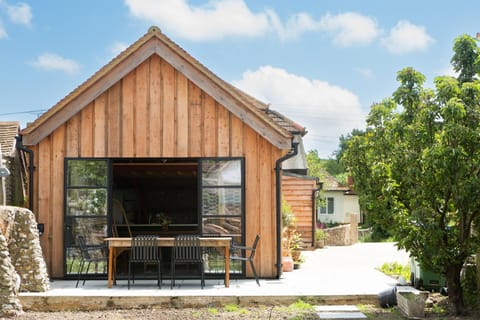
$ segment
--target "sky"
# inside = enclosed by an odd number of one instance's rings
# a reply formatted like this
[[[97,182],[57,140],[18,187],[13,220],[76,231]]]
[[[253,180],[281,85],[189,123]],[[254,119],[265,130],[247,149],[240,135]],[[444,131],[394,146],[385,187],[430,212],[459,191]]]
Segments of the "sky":
[[[306,128],[308,132],[304,138],[305,150],[316,150],[322,158],[330,158],[338,148],[340,136],[365,127],[365,118],[373,104],[391,96],[398,86],[396,79],[397,72],[406,67],[413,67],[427,77],[427,87],[433,87],[434,77],[441,75],[454,75],[450,62],[454,38],[464,34],[475,36],[479,31],[480,0],[443,1],[439,0],[214,0],[207,1],[193,0],[0,0],[0,121],[20,121],[22,127],[53,106],[123,50],[145,34],[150,26],[158,26],[166,35],[221,78],[243,90]]]

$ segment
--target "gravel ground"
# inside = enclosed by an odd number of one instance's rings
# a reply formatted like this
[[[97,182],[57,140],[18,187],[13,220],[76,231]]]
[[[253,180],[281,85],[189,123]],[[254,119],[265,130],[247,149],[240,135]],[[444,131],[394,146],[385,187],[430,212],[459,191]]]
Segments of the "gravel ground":
[[[199,319],[205,320],[212,319],[228,319],[232,320],[249,319],[276,319],[307,320],[320,319],[319,315],[313,310],[309,308],[286,306],[261,306],[244,308],[233,305],[228,305],[221,308],[185,308],[181,309],[167,308],[157,308],[92,311],[88,312],[83,311],[61,312],[26,312],[22,315],[8,319],[27,320],[86,320],[101,319],[116,320],[139,319],[151,320],[155,319],[168,320]],[[398,308],[383,309],[379,307],[370,305],[362,305],[358,307],[369,319],[386,320],[402,320],[407,318],[402,315]],[[476,320],[480,319],[480,313],[476,312],[468,316],[460,317],[451,316],[434,311],[434,309],[426,309],[426,319],[459,320]]]

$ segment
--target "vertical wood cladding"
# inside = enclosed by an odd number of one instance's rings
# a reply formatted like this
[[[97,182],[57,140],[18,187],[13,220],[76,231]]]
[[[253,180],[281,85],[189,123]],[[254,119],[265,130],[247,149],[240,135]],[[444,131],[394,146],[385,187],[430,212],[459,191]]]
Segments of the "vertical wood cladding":
[[[45,234],[42,238],[42,243],[52,277],[63,277],[63,221],[64,157],[102,157],[149,158],[172,157],[184,158],[193,157],[245,157],[246,215],[246,242],[250,244],[258,233],[262,235],[256,263],[262,277],[272,277],[276,275],[275,200],[275,160],[282,156],[282,151],[275,147],[159,56],[153,55],[85,106],[82,110],[34,147],[36,163],[35,205],[39,221],[46,224]]]

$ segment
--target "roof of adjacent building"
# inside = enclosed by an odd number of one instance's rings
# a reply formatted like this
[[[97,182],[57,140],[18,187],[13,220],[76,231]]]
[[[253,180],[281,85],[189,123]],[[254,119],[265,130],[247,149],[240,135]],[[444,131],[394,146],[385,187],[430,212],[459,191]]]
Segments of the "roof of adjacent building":
[[[320,180],[323,184],[323,190],[328,191],[341,191],[346,192],[351,191],[351,188],[348,186],[339,182],[336,178],[327,172],[323,170],[321,179]]]
[[[121,79],[124,75],[133,69],[150,56],[155,53],[169,62],[180,72],[186,75],[190,79],[189,74],[193,71],[207,81],[198,81],[197,85],[208,93],[216,93],[222,104],[229,108],[228,103],[233,106],[230,111],[237,115],[242,121],[248,120],[254,130],[258,131],[275,145],[283,149],[289,148],[290,144],[285,142],[294,135],[306,135],[305,128],[279,113],[270,109],[268,104],[262,102],[230,84],[220,78],[160,31],[159,27],[151,27],[146,34],[118,55],[37,119],[22,130],[21,134],[28,137],[23,142],[27,145],[35,144],[44,138],[86,105],[86,100],[82,105],[78,105],[80,96],[102,81],[106,83],[103,87]],[[90,102],[102,93],[91,90],[89,97]],[[110,76],[113,73],[118,73],[118,78]],[[122,65],[127,59],[129,62],[126,67]],[[273,132],[270,138],[268,132]],[[42,126],[43,130],[37,130]]]
[[[13,121],[8,122],[0,122],[0,145],[2,156],[11,156],[15,151],[16,140],[15,137],[19,134],[20,126],[19,122]]]

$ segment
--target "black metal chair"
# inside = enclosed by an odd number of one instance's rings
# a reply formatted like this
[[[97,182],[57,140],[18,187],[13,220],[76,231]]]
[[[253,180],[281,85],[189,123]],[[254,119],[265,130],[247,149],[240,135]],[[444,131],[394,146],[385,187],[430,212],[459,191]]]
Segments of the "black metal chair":
[[[176,268],[176,264],[198,264],[200,267],[201,283],[201,287],[203,290],[205,284],[204,275],[204,266],[203,251],[200,245],[199,235],[187,234],[175,236],[174,245],[172,249],[171,268],[171,290],[175,286]]]
[[[242,261],[249,262],[256,280],[259,287],[260,283],[254,264],[254,259],[258,243],[259,243],[260,237],[261,236],[257,235],[251,247],[239,245],[232,243],[230,250],[230,260],[238,260]]]
[[[106,245],[96,246],[87,246],[84,236],[78,236],[77,241],[80,251],[80,262],[76,286],[77,287],[84,271],[85,263],[86,265],[86,270],[83,279],[83,286],[85,283],[86,279],[85,275],[89,270],[92,263],[98,267],[99,264],[103,264],[103,273],[105,273],[108,262],[108,249]]]
[[[129,260],[128,273],[128,289],[130,289],[130,279],[132,275],[133,284],[135,282],[135,278],[134,271],[132,268],[132,264],[137,263],[147,264],[148,263],[157,265],[157,284],[160,289],[162,281],[161,262],[161,253],[160,249],[157,244],[157,240],[158,236],[154,235],[138,235],[132,238],[131,249]]]

